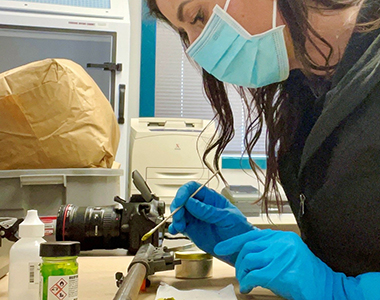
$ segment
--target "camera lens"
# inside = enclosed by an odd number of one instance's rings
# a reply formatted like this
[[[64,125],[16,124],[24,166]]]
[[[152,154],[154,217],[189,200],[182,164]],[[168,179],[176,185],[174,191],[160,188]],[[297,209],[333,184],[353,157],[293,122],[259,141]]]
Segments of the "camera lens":
[[[126,245],[120,244],[125,241],[125,237],[120,236],[121,215],[118,209],[114,206],[92,207],[94,206],[84,207],[80,207],[70,204],[66,205],[62,205],[58,212],[56,230],[56,239],[59,241],[79,241],[81,244],[81,250],[104,249],[111,249],[122,248]]]
[[[118,248],[127,249],[129,253],[134,254],[138,251],[142,243],[141,238],[150,230],[162,221],[165,205],[163,201],[153,200],[147,203],[141,196],[133,197],[128,202],[117,196],[113,200],[119,204],[112,206],[97,206],[79,207],[72,204],[62,205],[59,210],[57,215],[56,230],[56,241],[79,241],[81,244],[81,250],[106,249],[116,249]],[[159,229],[146,242],[153,244],[155,246],[161,245],[164,233],[164,228]]]

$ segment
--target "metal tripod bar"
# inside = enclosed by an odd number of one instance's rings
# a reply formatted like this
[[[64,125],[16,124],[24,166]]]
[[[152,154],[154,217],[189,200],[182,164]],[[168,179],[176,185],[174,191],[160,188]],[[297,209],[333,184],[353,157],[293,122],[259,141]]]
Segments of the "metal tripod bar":
[[[122,284],[118,290],[113,300],[137,300],[138,295],[144,279],[146,275],[147,271],[145,265],[140,263],[135,263],[137,264],[132,265],[128,272],[127,276],[123,280]]]

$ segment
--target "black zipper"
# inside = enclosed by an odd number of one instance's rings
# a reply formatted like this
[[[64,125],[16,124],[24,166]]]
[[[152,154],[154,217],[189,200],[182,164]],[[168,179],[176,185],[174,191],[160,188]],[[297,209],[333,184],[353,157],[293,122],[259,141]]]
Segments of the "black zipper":
[[[304,215],[305,211],[305,205],[306,197],[302,192],[299,196],[300,200],[300,217],[302,217]]]

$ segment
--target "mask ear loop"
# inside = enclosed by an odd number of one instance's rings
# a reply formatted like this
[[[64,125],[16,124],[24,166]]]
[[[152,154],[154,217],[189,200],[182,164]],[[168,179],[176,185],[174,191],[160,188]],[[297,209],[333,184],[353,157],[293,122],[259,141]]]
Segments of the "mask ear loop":
[[[277,26],[277,19],[276,21],[277,15],[277,0],[274,0],[273,3],[273,9],[272,24],[272,28],[276,28]],[[226,1],[228,2],[231,0]]]
[[[227,11],[229,5],[231,0],[227,0],[224,7],[224,11]]]

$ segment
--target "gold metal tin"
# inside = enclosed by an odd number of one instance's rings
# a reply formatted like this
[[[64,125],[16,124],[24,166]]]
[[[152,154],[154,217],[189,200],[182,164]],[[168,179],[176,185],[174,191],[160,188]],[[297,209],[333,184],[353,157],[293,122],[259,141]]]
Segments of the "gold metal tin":
[[[207,278],[212,277],[212,269],[213,257],[209,254],[202,251],[179,251],[175,253],[175,257],[181,260],[181,264],[175,266],[175,276],[178,278]]]

